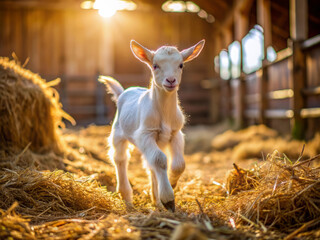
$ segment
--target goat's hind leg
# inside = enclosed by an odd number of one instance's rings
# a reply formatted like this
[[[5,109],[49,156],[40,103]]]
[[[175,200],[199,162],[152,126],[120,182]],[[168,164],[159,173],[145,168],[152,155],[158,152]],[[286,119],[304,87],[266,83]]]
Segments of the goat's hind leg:
[[[128,141],[122,137],[117,135],[116,135],[114,131],[113,130],[109,138],[109,148],[110,146],[109,153],[110,159],[112,159],[116,169],[117,183],[117,192],[119,192],[124,200],[125,200],[126,204],[131,207],[132,205],[132,190],[127,174],[128,161],[130,157],[130,153],[128,147]]]

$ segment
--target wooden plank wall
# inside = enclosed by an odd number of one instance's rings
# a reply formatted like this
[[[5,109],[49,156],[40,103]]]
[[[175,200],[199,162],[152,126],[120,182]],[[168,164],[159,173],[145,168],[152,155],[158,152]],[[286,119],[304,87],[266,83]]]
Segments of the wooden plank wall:
[[[137,85],[147,87],[150,76],[149,69],[133,57],[129,47],[130,40],[134,39],[151,49],[155,49],[164,44],[178,45],[180,50],[188,47],[202,39],[206,39],[206,46],[200,57],[191,63],[187,63],[184,71],[183,80],[180,90],[181,103],[187,115],[191,115],[189,124],[210,123],[214,121],[210,114],[210,109],[218,106],[212,106],[215,102],[210,101],[213,90],[206,90],[201,87],[201,80],[212,78],[213,73],[212,36],[212,26],[192,13],[180,14],[170,14],[159,11],[141,12],[120,12],[110,19],[104,19],[99,16],[96,11],[67,9],[42,9],[32,8],[0,8],[0,55],[10,57],[14,51],[22,63],[29,57],[29,62],[26,67],[39,74],[48,81],[59,77],[63,80],[58,87],[65,110],[69,113],[81,124],[96,123],[101,124],[112,120],[115,110],[114,105],[105,93],[101,84],[96,81],[98,74],[112,75],[126,87]]]
[[[306,62],[306,73],[307,77],[306,86],[304,93],[306,97],[305,106],[308,109],[316,109],[320,107],[320,44],[317,45],[319,46],[310,48],[305,50]],[[317,118],[313,117],[311,118],[307,118],[307,136],[313,136],[315,132],[320,132],[320,117],[318,116]]]
[[[290,133],[293,129],[292,121],[294,116],[295,111],[293,101],[294,93],[293,91],[294,87],[292,79],[294,72],[292,68],[292,50],[285,50],[288,54],[282,57],[275,62],[268,64],[261,69],[244,77],[244,92],[241,91],[241,81],[238,79],[231,79],[231,98],[233,98],[231,109],[233,118],[244,116],[244,120],[237,120],[243,122],[245,126],[256,124],[264,123],[282,133]],[[296,94],[300,94],[304,99],[303,109],[298,113],[305,120],[305,137],[309,138],[313,137],[315,133],[320,131],[320,40],[320,36],[317,36],[312,39],[304,41],[301,45],[303,54],[305,55],[306,63],[306,67],[305,84],[302,88],[298,89]],[[243,114],[239,114],[240,102],[243,97],[244,103]],[[263,85],[263,78],[264,70],[266,73],[265,88]],[[260,111],[263,116],[261,119],[260,115]],[[308,41],[313,44],[308,45]],[[261,104],[264,100],[265,104]]]

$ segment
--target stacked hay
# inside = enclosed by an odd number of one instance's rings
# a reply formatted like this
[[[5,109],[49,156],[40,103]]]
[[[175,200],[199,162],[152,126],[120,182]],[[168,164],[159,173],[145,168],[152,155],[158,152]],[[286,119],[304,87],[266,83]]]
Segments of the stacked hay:
[[[81,236],[90,239],[94,237],[103,238],[108,236],[127,235],[119,232],[120,226],[126,226],[125,220],[108,214],[112,213],[119,214],[125,214],[125,207],[118,194],[110,192],[95,179],[103,177],[98,174],[89,175],[93,171],[82,162],[87,162],[98,168],[106,165],[98,151],[80,146],[75,142],[66,145],[68,139],[62,136],[60,130],[63,126],[62,118],[72,119],[62,110],[58,93],[51,86],[58,83],[58,79],[48,83],[37,75],[25,69],[14,61],[10,61],[6,58],[0,58],[0,197],[0,238],[15,239],[51,239],[57,237],[63,239],[77,239]],[[112,175],[108,169],[108,178],[103,180],[107,183]],[[67,173],[56,168],[71,171],[77,174]],[[116,229],[109,229],[117,225]],[[114,225],[113,220],[119,223]],[[13,209],[20,214],[15,214]],[[101,161],[101,165],[96,164]]]
[[[50,152],[59,155],[63,154],[64,148],[60,135],[59,127],[63,126],[62,119],[63,117],[73,121],[62,109],[59,100],[59,96],[55,89],[51,87],[59,82],[59,79],[48,83],[38,75],[22,67],[15,61],[0,57],[0,158],[1,167],[14,168],[13,163],[26,163],[30,165],[38,160],[40,157],[33,154],[44,154]],[[37,165],[42,165],[38,161]],[[24,158],[22,162],[20,158]],[[25,153],[30,156],[24,155]]]

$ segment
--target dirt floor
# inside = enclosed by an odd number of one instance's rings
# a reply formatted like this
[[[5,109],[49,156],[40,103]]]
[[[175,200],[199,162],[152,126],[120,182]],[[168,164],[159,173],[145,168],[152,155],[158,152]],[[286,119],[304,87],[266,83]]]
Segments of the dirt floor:
[[[294,224],[294,216],[287,221],[291,215],[285,216],[280,220],[277,216],[270,222],[271,213],[261,221],[259,216],[245,212],[253,209],[245,208],[258,200],[250,201],[250,191],[261,178],[252,170],[251,172],[243,169],[256,169],[269,159],[278,159],[282,163],[293,162],[300,157],[300,161],[307,160],[320,153],[320,134],[306,144],[301,157],[301,153],[305,143],[291,140],[264,126],[256,126],[237,132],[228,130],[228,124],[224,123],[213,127],[198,126],[186,128],[186,168],[175,190],[176,202],[176,212],[172,213],[164,210],[155,208],[151,202],[149,179],[138,152],[134,150],[129,167],[129,178],[133,188],[135,209],[127,209],[115,191],[116,185],[115,171],[107,155],[106,137],[110,131],[110,126],[91,126],[79,129],[64,129],[63,136],[68,151],[63,157],[51,156],[34,158],[28,169],[22,164],[24,155],[31,154],[27,148],[14,159],[16,168],[9,164],[2,166],[0,182],[1,208],[0,239],[281,239],[293,239],[297,237],[305,239],[319,238],[320,209],[315,205],[312,218],[308,215],[307,220],[297,219]],[[319,161],[315,158],[308,167],[316,168],[314,175],[308,175],[308,181],[312,181],[313,187],[318,187],[313,191],[319,191]],[[245,176],[246,183],[232,182],[233,174]],[[277,186],[279,175],[273,180],[271,188]],[[287,211],[308,211],[296,205],[294,210]],[[263,210],[257,214],[263,216]],[[249,187],[242,190],[240,186]],[[314,201],[319,204],[319,198]],[[283,169],[288,168],[286,164]]]

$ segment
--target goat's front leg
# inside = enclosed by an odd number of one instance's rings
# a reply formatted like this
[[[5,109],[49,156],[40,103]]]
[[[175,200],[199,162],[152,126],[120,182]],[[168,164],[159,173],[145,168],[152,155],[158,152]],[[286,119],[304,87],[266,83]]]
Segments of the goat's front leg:
[[[158,207],[161,208],[162,206],[162,204],[159,197],[158,188],[158,184],[156,175],[154,171],[150,169],[150,174],[151,190],[153,203]]]
[[[117,192],[119,192],[126,203],[128,207],[132,207],[132,189],[130,183],[128,179],[127,174],[128,161],[130,156],[128,148],[128,141],[116,135],[114,130],[113,130],[109,138],[109,156],[113,161],[116,169],[117,183]]]
[[[177,131],[179,132],[174,133],[172,137],[171,142],[169,146],[169,151],[170,149],[172,159],[171,160],[171,164],[169,174],[169,178],[172,188],[175,188],[178,181],[181,175],[184,171],[185,170],[184,151],[184,137],[182,131]]]
[[[156,138],[155,133],[151,132],[143,132],[138,138],[138,142],[137,146],[140,150],[146,160],[149,167],[151,171],[151,176],[153,192],[153,196],[155,199],[156,204],[162,203],[166,209],[173,211],[175,210],[174,195],[173,190],[170,184],[167,173],[167,158],[165,154],[161,151],[156,142]]]

